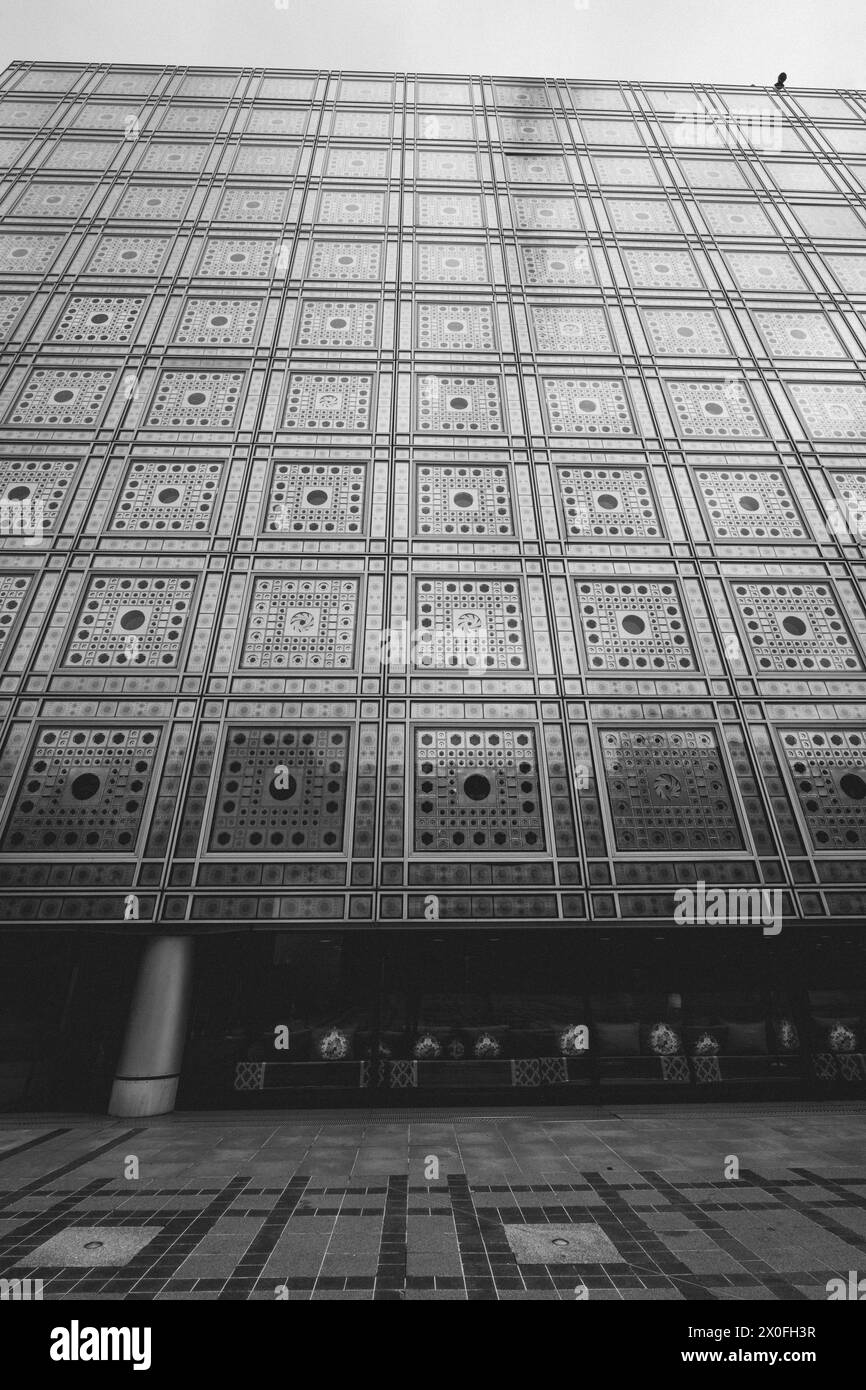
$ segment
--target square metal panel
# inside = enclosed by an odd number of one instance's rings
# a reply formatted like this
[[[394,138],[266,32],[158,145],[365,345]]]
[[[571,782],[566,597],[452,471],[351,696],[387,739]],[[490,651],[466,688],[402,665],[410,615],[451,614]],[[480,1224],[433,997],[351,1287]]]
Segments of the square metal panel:
[[[241,279],[270,277],[278,244],[274,240],[262,237],[241,238],[215,237],[206,241],[197,269],[197,275],[215,278],[234,278]]]
[[[369,149],[354,146],[346,148],[332,148],[328,153],[324,172],[327,177],[340,178],[371,178],[382,179],[387,177],[390,150],[378,147]]]
[[[130,854],[135,850],[161,736],[160,727],[112,722],[102,725],[44,725],[34,736],[0,840],[0,852],[22,854]]]
[[[514,527],[508,469],[492,465],[425,465],[417,466],[416,487],[416,529],[419,535],[438,538],[453,537],[483,537],[512,536]]]
[[[688,252],[662,248],[652,250],[624,247],[622,251],[623,260],[632,283],[638,288],[667,289],[695,289],[703,286],[691,256]]]
[[[549,419],[551,433],[567,435],[632,435],[636,432],[623,382],[611,379],[567,378],[541,377],[541,385]]]
[[[27,294],[5,293],[0,293],[0,341],[4,341],[10,337],[15,326],[29,300]]]
[[[601,581],[579,580],[576,585],[577,605],[588,667],[592,671],[651,672],[697,671],[699,666],[690,637],[682,599],[677,585],[673,582],[649,580],[621,581]]]
[[[526,283],[532,286],[576,286],[593,285],[595,281],[592,259],[588,245],[550,247],[541,245],[524,245],[519,247],[522,264],[522,273]]]
[[[484,671],[520,671],[528,668],[523,612],[520,585],[517,580],[419,577],[415,583],[415,665],[420,669],[465,671],[470,673]]]
[[[519,230],[580,230],[582,225],[577,204],[573,198],[563,196],[535,197],[516,195],[512,198],[515,224]]]
[[[134,341],[137,326],[146,302],[144,295],[108,296],[75,294],[71,296],[50,334],[50,341],[65,343],[108,344],[124,345]]]
[[[303,300],[298,309],[295,331],[295,344],[299,347],[326,348],[374,348],[377,344],[378,301],[350,300]]]
[[[863,665],[839,599],[830,583],[808,582],[760,582],[736,580],[728,586],[756,667],[759,672],[776,673],[790,672],[805,673],[862,671]]]
[[[544,822],[540,803],[541,791],[535,731],[510,724],[506,727],[456,728],[441,727],[419,728],[415,731],[415,777],[414,800],[415,849],[422,852],[459,853],[537,853],[545,849]]]
[[[773,357],[820,358],[844,358],[846,354],[840,342],[823,315],[815,312],[779,311],[755,309],[754,313],[755,321]]]
[[[47,182],[32,184],[24,189],[22,194],[15,204],[15,216],[39,218],[48,217],[76,217],[81,214],[93,196],[93,189],[88,184]]]
[[[378,192],[365,192],[330,190],[322,193],[319,207],[318,220],[324,224],[362,225],[379,226],[385,224],[385,194]]]
[[[460,194],[418,193],[417,198],[417,212],[418,224],[423,227],[461,227],[481,229],[484,225],[481,198],[475,195]]]
[[[816,439],[862,442],[866,437],[866,387],[859,385],[793,382],[788,384],[788,388],[803,419],[809,436]]]
[[[304,725],[272,725],[236,726],[228,728],[216,788],[208,845],[209,851],[221,853],[260,854],[334,853],[342,851],[348,775],[349,731],[345,726]]]
[[[628,467],[559,467],[555,470],[564,516],[567,537],[574,539],[593,537],[609,539],[638,538],[662,538],[663,530],[652,492],[648,469]]]
[[[785,474],[775,468],[701,467],[696,469],[694,475],[715,539],[757,542],[777,539],[800,540],[807,538],[808,533]]]
[[[267,222],[282,222],[288,209],[290,196],[287,190],[276,188],[250,187],[229,187],[222,194],[216,216],[221,221],[260,223]]]
[[[49,532],[53,529],[71,497],[78,466],[75,462],[61,459],[32,458],[10,459],[0,458],[0,504],[17,504],[25,509],[39,507],[43,529]]]
[[[417,177],[421,179],[442,180],[469,180],[476,181],[478,177],[478,167],[476,155],[472,152],[456,150],[436,150],[421,148],[417,155]]]
[[[837,723],[830,728],[786,728],[779,731],[779,739],[801,811],[815,849],[821,851],[862,852],[866,847],[866,730]]]
[[[697,436],[735,438],[760,438],[766,434],[745,382],[729,380],[725,381],[699,382],[671,381],[667,383],[668,393],[681,434],[687,437]]]
[[[785,252],[741,252],[727,251],[727,258],[736,284],[743,290],[795,291],[804,289],[804,283],[792,259]]]
[[[163,220],[179,220],[184,216],[191,197],[191,191],[188,187],[169,185],[132,185],[123,191],[115,211],[117,217],[137,220],[152,218]]]
[[[118,575],[93,576],[87,584],[64,655],[64,665],[80,670],[108,668],[176,669],[180,660],[184,636],[191,615],[196,579],[190,575]]]
[[[266,533],[314,535],[357,536],[363,531],[367,477],[367,468],[364,464],[308,463],[275,463],[267,503],[267,512],[264,528]]]
[[[53,263],[63,243],[63,238],[58,235],[33,233],[15,230],[0,232],[0,272],[7,274],[42,274],[48,271]]]
[[[657,727],[644,729],[604,728],[598,732],[617,849],[622,852],[717,853],[742,850],[744,842],[716,734],[710,729]]]
[[[481,303],[466,304],[419,301],[416,308],[417,318],[417,333],[416,340],[418,348],[439,351],[495,351],[497,343],[493,305]]]
[[[644,322],[654,351],[662,355],[695,356],[708,355],[712,356],[729,355],[730,349],[715,313],[711,310],[654,308],[644,308],[643,313]]]
[[[346,671],[354,666],[358,600],[358,579],[345,577],[310,576],[302,578],[257,578],[253,586],[240,664],[243,669],[272,669]]]
[[[328,280],[367,281],[380,279],[382,267],[382,248],[379,242],[357,242],[322,240],[315,240],[311,243],[308,276],[312,280]]]
[[[294,430],[365,431],[370,429],[373,393],[373,377],[361,374],[312,373],[293,373],[289,380],[283,424],[284,428]]]
[[[420,283],[485,284],[491,282],[486,246],[479,245],[431,243],[419,242],[416,247],[417,276]]]
[[[254,345],[263,307],[262,300],[251,298],[223,298],[193,295],[188,298],[183,305],[174,329],[173,340],[177,344],[223,347],[245,347]]]
[[[160,376],[154,396],[145,417],[148,427],[166,429],[197,429],[231,428],[234,424],[243,399],[245,373],[241,371],[199,371],[165,370]]]
[[[165,236],[107,235],[101,238],[85,268],[85,273],[96,275],[119,275],[156,276],[161,272],[171,242]]]
[[[65,425],[75,428],[93,428],[97,426],[116,379],[116,371],[112,369],[39,368],[32,370],[7,416],[6,423],[29,427],[52,428]]]
[[[605,206],[613,228],[618,232],[678,233],[680,228],[668,204],[662,201],[645,199],[641,200],[609,197],[606,201]]]
[[[499,433],[505,426],[499,379],[494,377],[455,377],[420,376],[417,383],[416,420],[418,430],[442,433]]]
[[[593,308],[573,306],[550,306],[537,304],[530,307],[531,322],[538,351],[566,354],[573,353],[612,353],[614,349],[604,311],[600,308]]]
[[[148,534],[206,534],[211,530],[225,465],[218,461],[180,460],[142,460],[129,463],[109,526],[110,531]]]

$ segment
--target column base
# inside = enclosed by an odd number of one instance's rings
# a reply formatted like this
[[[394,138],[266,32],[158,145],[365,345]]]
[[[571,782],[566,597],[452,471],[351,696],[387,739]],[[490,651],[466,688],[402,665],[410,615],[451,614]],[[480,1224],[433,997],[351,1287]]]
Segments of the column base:
[[[114,1078],[108,1110],[109,1115],[117,1117],[140,1117],[164,1114],[173,1110],[180,1077],[176,1076],[140,1079],[130,1078]]]

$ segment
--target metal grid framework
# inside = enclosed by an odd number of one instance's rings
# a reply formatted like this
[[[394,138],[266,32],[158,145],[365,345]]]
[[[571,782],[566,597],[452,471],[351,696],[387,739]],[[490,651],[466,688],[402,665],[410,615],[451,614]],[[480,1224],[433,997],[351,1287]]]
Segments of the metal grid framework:
[[[0,80],[0,913],[12,923],[424,925],[670,923],[677,884],[779,888],[790,921],[849,923],[866,913],[866,610],[866,94],[536,79],[12,63]]]

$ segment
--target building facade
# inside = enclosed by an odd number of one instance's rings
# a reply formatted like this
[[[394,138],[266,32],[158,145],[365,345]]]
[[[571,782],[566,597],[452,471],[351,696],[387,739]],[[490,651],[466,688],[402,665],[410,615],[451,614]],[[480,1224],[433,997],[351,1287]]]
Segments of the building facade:
[[[763,1026],[766,1048],[706,1046],[709,1057],[782,1056],[781,1024],[797,1024],[804,1086],[842,1050],[862,1059],[866,818],[866,619],[862,590],[866,484],[866,94],[648,83],[14,63],[0,77],[0,861],[10,1097],[57,1096],[60,1060],[91,1009],[104,1010],[95,1043],[119,1112],[169,1107],[183,1070],[190,1100],[227,1091],[364,1086],[482,1090],[498,1076],[568,1086],[622,1042],[629,1081],[660,1079],[647,1029],[663,1021],[684,1040],[680,1083],[694,1083],[688,1029]],[[846,1027],[845,1049],[812,1038],[824,1025]],[[589,1032],[570,1052],[555,1041],[563,1025]]]

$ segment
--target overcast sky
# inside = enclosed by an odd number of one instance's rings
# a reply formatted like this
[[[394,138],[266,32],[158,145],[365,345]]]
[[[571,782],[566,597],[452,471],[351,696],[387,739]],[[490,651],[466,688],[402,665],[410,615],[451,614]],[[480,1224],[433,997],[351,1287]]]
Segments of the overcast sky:
[[[865,87],[866,5],[863,0],[0,0],[0,68],[13,59],[38,59],[355,69],[720,82],[769,85],[784,68],[791,86]]]

